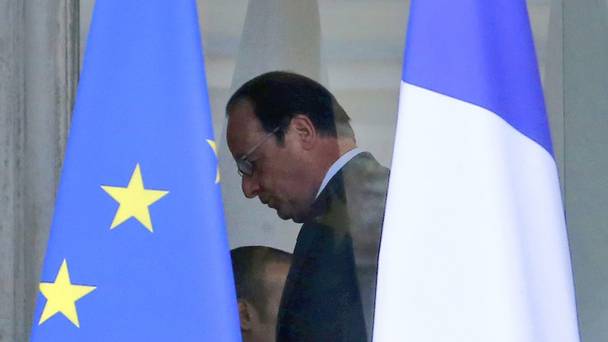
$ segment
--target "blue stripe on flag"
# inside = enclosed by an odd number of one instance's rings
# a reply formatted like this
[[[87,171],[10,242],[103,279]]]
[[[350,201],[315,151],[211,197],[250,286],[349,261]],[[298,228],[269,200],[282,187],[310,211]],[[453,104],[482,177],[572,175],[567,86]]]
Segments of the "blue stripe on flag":
[[[420,1],[413,0],[411,6],[409,28],[402,79],[406,82],[483,107],[499,115],[512,126],[553,154],[550,135],[525,1],[521,0],[468,0],[456,1],[450,0]]]

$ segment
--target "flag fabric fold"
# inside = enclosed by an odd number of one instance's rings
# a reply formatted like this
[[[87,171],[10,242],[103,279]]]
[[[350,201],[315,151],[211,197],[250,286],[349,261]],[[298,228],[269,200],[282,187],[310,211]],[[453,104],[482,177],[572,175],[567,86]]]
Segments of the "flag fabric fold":
[[[525,1],[521,0],[484,1],[412,0],[401,87],[398,122],[380,252],[374,335],[375,342],[390,341],[579,341],[569,251],[557,172]]]
[[[216,150],[213,134],[195,1],[96,1],[68,142],[34,318],[32,341],[240,341],[237,307],[222,208]]]

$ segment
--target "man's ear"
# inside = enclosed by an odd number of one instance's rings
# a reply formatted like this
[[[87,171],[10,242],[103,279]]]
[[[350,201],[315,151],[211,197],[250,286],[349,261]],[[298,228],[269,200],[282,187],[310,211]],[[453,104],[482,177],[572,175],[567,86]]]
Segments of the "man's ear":
[[[316,142],[317,136],[317,131],[313,123],[310,118],[303,114],[297,114],[291,119],[290,123],[290,127],[295,133],[298,140],[304,149],[308,150],[312,148]]]
[[[242,331],[246,331],[251,330],[252,326],[252,315],[251,308],[252,310],[251,304],[250,304],[246,301],[238,299],[238,307],[240,322],[240,327]]]

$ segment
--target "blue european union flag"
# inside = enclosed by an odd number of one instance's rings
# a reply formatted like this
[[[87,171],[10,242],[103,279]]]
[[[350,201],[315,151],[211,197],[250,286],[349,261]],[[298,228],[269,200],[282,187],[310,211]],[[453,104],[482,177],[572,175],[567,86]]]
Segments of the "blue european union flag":
[[[216,152],[212,129],[195,0],[147,1],[104,0],[96,2],[70,134],[34,319],[32,341],[240,341],[237,310],[220,194]]]

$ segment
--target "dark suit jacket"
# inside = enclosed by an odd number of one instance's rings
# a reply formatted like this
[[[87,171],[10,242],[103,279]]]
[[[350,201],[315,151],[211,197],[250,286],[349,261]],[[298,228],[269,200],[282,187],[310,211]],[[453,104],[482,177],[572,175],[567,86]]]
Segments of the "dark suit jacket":
[[[348,162],[329,182],[313,204],[311,219],[304,223],[298,237],[294,252],[292,265],[288,275],[279,310],[277,330],[277,341],[346,342],[371,341],[379,244],[385,204],[389,170],[383,167],[368,153],[361,153]]]

